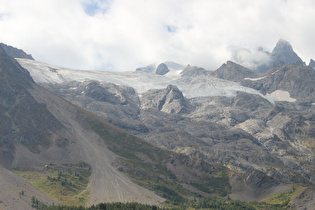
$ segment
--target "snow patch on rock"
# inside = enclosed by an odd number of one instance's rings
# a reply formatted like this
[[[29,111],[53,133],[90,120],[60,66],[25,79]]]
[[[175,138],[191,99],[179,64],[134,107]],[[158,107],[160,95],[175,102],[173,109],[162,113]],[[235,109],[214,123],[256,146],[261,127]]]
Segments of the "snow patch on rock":
[[[295,98],[291,98],[290,93],[287,91],[279,90],[277,90],[269,94],[266,94],[266,98],[267,98],[274,101],[280,101],[295,102],[296,100]]]
[[[261,80],[267,77],[265,75],[264,77],[254,78],[244,78],[244,80],[248,80],[255,81]]]

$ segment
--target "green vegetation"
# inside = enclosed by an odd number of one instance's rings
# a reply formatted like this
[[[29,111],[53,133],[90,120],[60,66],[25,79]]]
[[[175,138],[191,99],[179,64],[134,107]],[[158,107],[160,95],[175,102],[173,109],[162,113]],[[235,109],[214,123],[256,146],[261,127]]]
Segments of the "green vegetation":
[[[138,203],[123,203],[119,202],[111,203],[102,203],[88,207],[80,206],[58,206],[52,205],[48,206],[44,204],[39,201],[34,197],[32,199],[32,207],[39,209],[60,210],[99,210],[108,209],[112,210],[119,209],[125,209],[129,210],[144,209],[156,210],[161,209],[190,209],[188,210],[197,209],[210,209],[217,210],[215,209],[234,210],[263,210],[267,209],[278,210],[285,210],[290,208],[290,202],[307,187],[296,186],[289,191],[284,193],[279,193],[263,201],[259,202],[255,201],[253,202],[248,202],[236,200],[233,200],[229,198],[205,197],[198,200],[187,200],[189,199],[182,200],[176,205],[164,204],[163,207],[159,206],[142,204]],[[170,191],[168,195],[174,194],[176,198],[176,192]],[[170,189],[157,189],[163,191],[167,191]]]
[[[181,196],[175,191],[165,186],[161,185],[158,185],[154,187],[154,191],[157,192],[158,192],[158,194],[167,199],[166,202],[167,203],[172,203],[174,205],[179,205],[184,203],[188,201],[188,199],[186,199]]]
[[[191,185],[204,192],[209,193],[217,193],[221,196],[225,196],[231,193],[231,186],[229,182],[229,179],[227,170],[223,170],[217,173],[217,176],[207,177],[203,178],[204,182],[203,183],[199,183],[191,182]]]
[[[23,189],[20,193],[19,191],[19,195],[20,197],[24,195],[24,191]]]
[[[28,171],[14,170],[17,174],[37,187],[41,190],[49,195],[54,199],[66,205],[83,205],[86,201],[89,193],[84,189],[86,189],[91,172],[90,168],[82,167],[87,165],[84,163],[79,163],[70,166],[68,165],[64,165],[58,166],[51,164],[47,166],[40,171]],[[20,192],[20,196],[24,194],[24,191]]]
[[[32,208],[39,209],[44,209],[48,208],[48,206],[41,202],[34,196],[33,195],[31,199],[32,203]]]
[[[263,201],[258,203],[256,206],[259,207],[267,207],[271,206],[275,208],[282,209],[286,209],[290,207],[291,203],[292,200],[297,196],[304,190],[308,187],[304,187],[296,185],[292,188],[292,189],[287,192],[285,192],[279,193],[268,198],[263,200]]]
[[[211,209],[215,209],[234,210],[254,210],[256,209],[252,203],[236,200],[225,199],[215,198],[204,198],[197,202],[192,203],[191,206],[192,207],[196,209],[206,209],[204,208]]]
[[[123,203],[119,202],[111,203],[101,203],[97,205],[92,205],[91,207],[75,206],[58,206],[52,205],[48,206],[40,202],[34,197],[32,197],[32,207],[37,209],[54,210],[113,210],[117,210],[121,209],[128,210],[145,210],[174,209],[205,209],[222,210],[220,209],[229,210],[256,210],[256,209],[260,210],[266,209],[281,210],[288,209],[288,206],[284,206],[276,204],[269,204],[262,202],[263,203],[257,202],[248,202],[236,200],[217,198],[204,198],[197,201],[187,201],[179,206],[165,207],[159,207],[154,205],[150,205],[137,203]]]
[[[101,203],[97,205],[92,205],[91,207],[75,206],[60,206],[52,205],[48,206],[37,200],[37,198],[33,196],[32,199],[32,207],[36,209],[49,210],[118,210],[122,209],[127,210],[158,210],[163,209],[154,205],[142,204],[133,202],[131,203],[123,203],[119,202],[109,203]]]

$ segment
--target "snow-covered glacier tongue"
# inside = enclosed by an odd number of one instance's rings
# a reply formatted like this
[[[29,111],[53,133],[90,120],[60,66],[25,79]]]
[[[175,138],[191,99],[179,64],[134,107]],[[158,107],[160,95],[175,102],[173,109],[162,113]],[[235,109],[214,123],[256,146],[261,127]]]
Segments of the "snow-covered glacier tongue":
[[[41,84],[55,84],[74,81],[79,82],[90,80],[94,80],[102,82],[109,82],[118,85],[124,85],[132,87],[140,94],[151,89],[161,89],[165,88],[169,85],[176,85],[183,93],[185,97],[189,98],[215,96],[235,97],[238,91],[259,95],[272,103],[273,102],[254,89],[242,86],[238,83],[222,79],[216,78],[208,74],[204,74],[192,76],[181,74],[184,70],[176,66],[178,68],[170,68],[171,70],[168,74],[162,75],[151,73],[138,71],[116,72],[103,71],[70,69],[58,67],[35,60],[23,59],[17,59],[21,66],[22,66],[28,70],[36,83]]]

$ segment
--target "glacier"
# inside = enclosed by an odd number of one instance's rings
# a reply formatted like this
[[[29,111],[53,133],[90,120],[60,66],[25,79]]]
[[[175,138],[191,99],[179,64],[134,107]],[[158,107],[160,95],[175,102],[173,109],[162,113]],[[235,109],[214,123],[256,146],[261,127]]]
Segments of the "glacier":
[[[260,93],[260,92],[254,89],[242,86],[238,83],[218,78],[208,75],[199,75],[191,77],[185,76],[181,74],[185,66],[174,68],[170,68],[170,72],[164,75],[159,75],[152,73],[134,71],[116,72],[104,71],[86,70],[70,69],[47,64],[39,61],[19,58],[15,59],[20,63],[21,66],[28,70],[36,83],[41,84],[52,84],[70,82],[72,81],[81,82],[89,80],[96,80],[96,81],[113,83],[117,85],[123,85],[132,87],[140,94],[151,89],[163,89],[170,85],[176,85],[183,93],[186,98],[218,96],[235,97],[238,91],[259,95],[273,104],[275,102]]]

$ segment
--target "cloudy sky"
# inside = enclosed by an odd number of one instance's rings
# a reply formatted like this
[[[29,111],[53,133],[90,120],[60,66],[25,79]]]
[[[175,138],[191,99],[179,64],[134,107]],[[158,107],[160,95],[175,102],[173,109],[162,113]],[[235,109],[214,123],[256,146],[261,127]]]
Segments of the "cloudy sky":
[[[116,71],[133,70],[138,67],[170,60],[178,63],[195,65],[214,70],[231,58],[234,52],[240,50],[247,53],[242,54],[245,60],[265,60],[258,52],[257,48],[262,47],[270,52],[281,37],[291,43],[295,51],[308,64],[310,58],[315,59],[315,0],[309,0],[147,0],[4,0],[0,0],[0,42],[20,48],[29,53],[37,60],[60,66],[83,69],[96,69]]]

